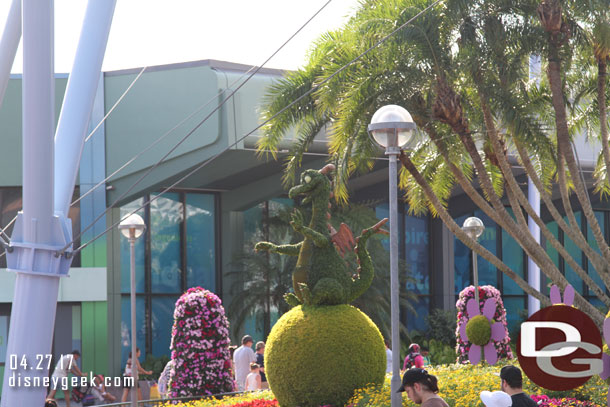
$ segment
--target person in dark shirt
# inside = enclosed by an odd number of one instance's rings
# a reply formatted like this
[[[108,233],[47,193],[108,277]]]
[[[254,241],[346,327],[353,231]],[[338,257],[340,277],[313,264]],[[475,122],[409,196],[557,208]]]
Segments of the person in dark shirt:
[[[264,354],[265,344],[262,340],[256,343],[256,363],[260,366],[261,386],[262,389],[268,389],[269,387],[264,370]]]
[[[528,395],[523,392],[522,385],[522,374],[520,369],[512,365],[507,365],[502,368],[500,372],[501,386],[502,391],[510,395],[512,400],[512,407],[537,407],[537,403],[531,399]]]

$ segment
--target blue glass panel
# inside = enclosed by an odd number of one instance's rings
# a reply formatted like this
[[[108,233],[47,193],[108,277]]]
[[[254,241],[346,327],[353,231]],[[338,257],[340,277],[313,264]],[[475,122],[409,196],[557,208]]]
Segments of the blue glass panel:
[[[212,291],[216,290],[215,272],[216,268],[215,221],[215,209],[214,196],[209,194],[187,194],[186,199],[187,224],[186,228],[187,232],[187,287],[200,286]]]
[[[559,255],[556,249],[553,248],[550,243],[546,242],[546,251],[550,258],[554,262],[555,266],[559,268]],[[549,277],[548,277],[543,273],[541,273],[541,292],[546,295],[548,295],[550,286],[552,283]],[[557,237],[559,232],[558,224],[554,221],[546,224],[546,225],[553,235]]]
[[[429,294],[429,242],[428,217],[405,216],[405,223],[404,227],[405,233],[405,252],[406,262],[409,268],[411,276],[415,279],[415,283],[408,282],[407,289],[418,294]]]
[[[183,212],[179,194],[175,193],[167,193],[150,203],[151,255],[151,293],[178,293],[182,291],[182,269],[180,247],[180,224],[183,218]]]
[[[503,297],[504,307],[505,307],[509,332],[511,336],[511,342],[516,343],[517,339],[517,335],[520,329],[520,323],[524,321],[523,316],[523,311],[525,308],[526,301],[525,297]]]
[[[415,315],[410,312],[407,313],[407,328],[409,331],[416,330],[422,333],[426,331],[428,327],[426,321],[426,317],[428,316],[430,307],[430,297],[419,296],[417,302],[413,304],[417,314]]]
[[[388,202],[377,205],[375,208],[376,217],[380,220],[386,218],[390,219],[389,218],[389,205]],[[385,250],[389,252],[390,250],[390,243],[389,236],[383,236],[382,240],[381,241],[383,246]],[[386,227],[389,231],[389,226],[390,225],[386,224]]]
[[[588,259],[588,273],[599,287],[605,287],[603,282],[593,265]],[[600,253],[600,251],[595,238],[592,232],[591,227],[587,227],[587,237],[589,245],[598,253]],[[606,232],[605,231],[604,212],[596,211],[595,216],[600,227],[603,235],[605,236]],[[592,290],[588,291],[593,294]]]
[[[145,267],[145,250],[146,234],[143,234],[140,238],[135,241],[135,267],[136,293],[143,293],[145,289],[144,271]],[[121,256],[121,291],[124,293],[131,293],[130,282],[130,249],[128,239],[121,234],[120,238]],[[126,216],[145,202],[143,197],[121,207],[120,212],[122,218]],[[145,219],[144,209],[140,209],[136,213]]]
[[[471,260],[471,250],[461,242],[458,238],[454,236],[454,257],[455,277],[454,275],[455,283],[455,293],[458,294],[466,287],[472,284],[470,276]],[[460,226],[462,225],[465,219],[472,215],[465,215],[455,219],[455,222]]]
[[[152,354],[158,357],[162,355],[170,356],[170,349],[172,327],[174,321],[173,314],[178,297],[151,297],[151,324],[152,346]]]
[[[495,222],[480,210],[475,210],[475,216],[481,219],[485,226],[485,230],[479,239],[479,243],[493,254],[497,254],[497,228]],[[490,285],[497,287],[497,268],[480,256],[477,257],[479,285]]]
[[[608,307],[606,307],[604,303],[596,297],[587,297],[587,299],[592,305],[598,309],[605,315],[608,311]]]
[[[122,361],[121,368],[123,372],[131,349],[131,304],[129,296],[121,296],[121,353]],[[142,362],[145,355],[145,337],[146,333],[145,316],[145,300],[143,296],[136,296],[136,313],[137,345],[141,351],[141,356],[140,361]]]
[[[244,244],[248,245],[263,240],[262,224],[263,212],[263,204],[259,204],[255,206],[250,208],[243,212]],[[250,250],[254,247],[253,246],[249,247],[244,248]]]
[[[524,256],[523,251],[519,244],[504,230],[502,230],[502,252],[503,262],[516,273],[523,278],[524,276]],[[523,294],[523,290],[509,277],[503,273],[503,294]]]
[[[564,261],[565,267],[565,276],[569,283],[573,286],[575,290],[582,294],[583,290],[583,284],[582,280],[570,266],[567,261]],[[570,238],[564,235],[564,246],[570,255],[579,266],[582,266],[582,252]],[[580,229],[581,226],[581,219],[582,217],[580,212],[574,214]],[[565,221],[568,222],[567,217],[565,217]]]

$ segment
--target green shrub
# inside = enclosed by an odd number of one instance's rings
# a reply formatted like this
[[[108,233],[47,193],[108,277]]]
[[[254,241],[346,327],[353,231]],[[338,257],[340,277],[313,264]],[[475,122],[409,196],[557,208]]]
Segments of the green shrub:
[[[443,343],[452,347],[455,347],[456,343],[455,336],[457,316],[456,310],[446,310],[435,308],[426,318],[428,328],[425,333],[425,338],[433,338]]]
[[[357,308],[347,305],[335,306],[298,306],[282,316],[272,329],[267,342],[265,352],[265,365],[268,382],[274,394],[282,407],[309,407],[327,404],[343,406],[353,394],[354,390],[372,384],[382,384],[385,372],[385,350],[382,336],[373,322]]]
[[[165,355],[158,357],[151,355],[153,354],[148,354],[145,360],[142,364],[142,366],[145,370],[149,370],[153,372],[150,376],[146,375],[141,375],[142,378],[145,379],[157,380],[165,367],[165,365],[169,362],[170,358]]]

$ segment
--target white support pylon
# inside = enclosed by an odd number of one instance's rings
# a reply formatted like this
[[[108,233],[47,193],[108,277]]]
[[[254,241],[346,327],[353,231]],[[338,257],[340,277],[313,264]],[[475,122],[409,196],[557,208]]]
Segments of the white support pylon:
[[[55,186],[54,203],[55,213],[67,216],[73,193],[85,140],[86,132],[94,102],[103,60],[115,8],[116,0],[89,0],[73,65],[69,78],[55,138]]]
[[[0,107],[2,104],[10,76],[11,70],[22,34],[22,23],[21,0],[13,0],[10,7],[2,37],[0,40]]]
[[[19,247],[7,256],[8,268],[17,271],[13,303],[12,307],[1,403],[2,407],[24,406],[31,407],[43,405],[47,388],[40,386],[25,386],[25,379],[41,380],[48,375],[48,363],[39,363],[40,359],[51,353],[51,348],[60,275],[51,276],[49,271],[53,256],[52,248],[61,245],[62,236],[57,234],[57,220],[53,215],[53,151],[54,111],[53,0],[22,0],[23,24],[23,210],[15,227],[13,236],[18,236]]]

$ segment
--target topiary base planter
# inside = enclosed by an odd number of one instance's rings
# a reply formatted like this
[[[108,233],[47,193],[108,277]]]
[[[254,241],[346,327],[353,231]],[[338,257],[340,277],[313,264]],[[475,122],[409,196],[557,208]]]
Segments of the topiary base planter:
[[[269,384],[281,407],[316,407],[327,404],[338,406],[343,406],[353,394],[354,390],[372,384],[381,384],[384,379],[386,363],[385,349],[382,337],[376,325],[364,314],[356,308],[348,305],[334,306],[298,306],[283,315],[273,328],[268,338],[265,351],[265,370]]]

